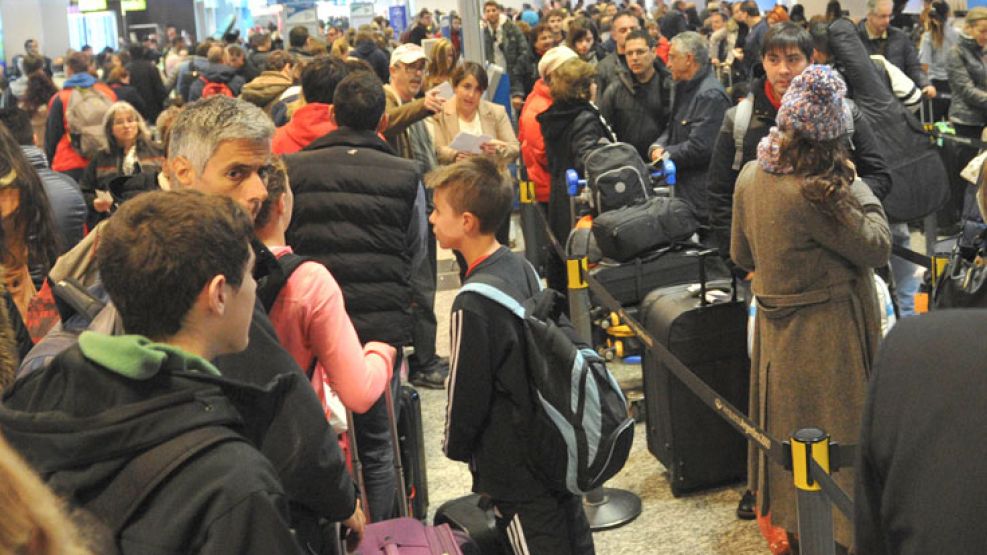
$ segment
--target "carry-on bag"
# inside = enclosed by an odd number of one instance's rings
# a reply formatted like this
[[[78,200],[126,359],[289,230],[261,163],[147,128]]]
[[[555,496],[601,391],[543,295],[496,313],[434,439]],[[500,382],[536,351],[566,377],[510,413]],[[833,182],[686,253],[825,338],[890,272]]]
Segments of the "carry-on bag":
[[[462,531],[478,546],[480,555],[509,555],[503,548],[492,507],[485,506],[480,495],[473,493],[444,503],[437,508],[433,520],[433,525],[447,524],[456,530]]]
[[[653,196],[650,171],[635,147],[627,143],[616,142],[602,145],[590,151],[584,158],[585,178],[592,194],[591,200],[595,213],[601,214],[607,211],[643,202]]]
[[[653,197],[643,203],[628,206],[602,213],[593,219],[592,230],[597,244],[604,257],[620,261],[626,261],[657,248],[688,240],[698,229],[699,223],[688,204],[682,199],[674,197]]]
[[[624,306],[633,306],[639,304],[647,294],[658,288],[699,282],[699,273],[695,258],[702,249],[701,245],[685,244],[666,248],[623,263],[606,260],[602,261],[589,272],[598,281]],[[716,258],[706,261],[706,272],[710,279],[729,279],[731,273],[722,259]]]
[[[710,250],[697,255],[700,274],[699,283],[657,289],[643,300],[640,311],[645,328],[679,360],[727,401],[737,407],[747,407],[749,386],[749,359],[746,346],[746,304],[737,297],[736,283],[732,280],[706,281],[705,260],[716,251]],[[684,493],[739,481],[746,476],[746,440],[708,407],[672,374],[667,365],[650,351],[646,351],[643,362],[648,449],[667,468],[672,494],[678,497]]]

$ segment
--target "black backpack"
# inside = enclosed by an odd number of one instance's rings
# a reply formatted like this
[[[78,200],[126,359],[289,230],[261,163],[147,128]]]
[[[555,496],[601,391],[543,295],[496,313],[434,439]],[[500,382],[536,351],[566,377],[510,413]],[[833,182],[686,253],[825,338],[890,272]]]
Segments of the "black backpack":
[[[584,159],[584,171],[587,184],[591,190],[593,207],[598,215],[606,211],[644,202],[653,196],[650,170],[634,147],[627,143],[615,142],[602,145],[589,152]]]
[[[526,457],[533,471],[548,485],[557,491],[566,491],[580,495],[599,487],[623,468],[628,457],[634,434],[634,420],[629,417],[627,401],[602,357],[590,348],[578,345],[563,328],[560,293],[547,288],[521,303],[506,282],[490,275],[476,275],[459,292],[474,292],[504,307],[520,319],[523,324],[526,348],[525,359],[533,404],[533,415],[524,431]]]
[[[270,272],[259,281],[256,294],[261,301],[266,313],[270,314],[274,304],[291,275],[304,263],[313,259],[292,253],[286,253],[277,259],[277,264],[271,264]]]

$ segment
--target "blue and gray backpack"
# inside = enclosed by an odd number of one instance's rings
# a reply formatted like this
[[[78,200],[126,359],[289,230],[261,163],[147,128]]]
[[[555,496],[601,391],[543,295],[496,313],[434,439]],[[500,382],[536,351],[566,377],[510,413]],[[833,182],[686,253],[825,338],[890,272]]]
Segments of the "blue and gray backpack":
[[[522,321],[527,349],[525,357],[534,412],[529,425],[522,432],[525,438],[527,458],[532,470],[547,484],[557,490],[580,495],[601,486],[624,467],[633,442],[634,420],[630,418],[626,399],[602,358],[592,349],[576,344],[574,331],[560,311],[563,296],[554,290],[545,289],[523,302],[505,291],[512,290],[505,281],[489,275],[476,275],[459,292],[472,292],[503,306]]]

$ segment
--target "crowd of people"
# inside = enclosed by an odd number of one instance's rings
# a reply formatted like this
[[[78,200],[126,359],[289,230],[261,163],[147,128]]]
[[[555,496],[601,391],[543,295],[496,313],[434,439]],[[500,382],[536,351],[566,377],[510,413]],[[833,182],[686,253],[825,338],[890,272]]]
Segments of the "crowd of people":
[[[532,400],[524,382],[524,335],[517,321],[480,297],[460,295],[453,306],[451,359],[436,354],[437,246],[455,250],[462,280],[493,275],[527,298],[539,289],[539,274],[509,249],[513,171],[521,165],[554,236],[564,242],[573,226],[565,175],[601,144],[628,142],[647,164],[671,159],[678,171],[674,190],[701,222],[697,238],[717,251],[756,296],[750,416],[771,436],[782,439],[800,425],[820,426],[840,443],[856,443],[866,413],[865,440],[894,425],[867,404],[869,377],[896,371],[882,353],[874,271],[891,283],[900,315],[912,316],[919,279],[914,265],[891,255],[892,245],[910,246],[910,221],[897,218],[922,159],[908,148],[916,112],[949,123],[958,137],[979,140],[987,123],[987,8],[972,8],[959,20],[938,0],[912,18],[893,0],[868,0],[866,16],[854,24],[833,1],[821,15],[779,5],[764,14],[754,0],[709,3],[701,10],[683,0],[647,11],[633,1],[510,9],[488,0],[482,5],[483,52],[465,61],[460,16],[421,10],[408,30],[397,34],[383,16],[357,28],[259,29],[192,44],[176,29],[118,51],[72,51],[50,60],[33,39],[12,62],[0,96],[0,205],[4,304],[0,306],[0,466],[5,514],[24,515],[0,528],[2,551],[37,554],[98,552],[111,541],[124,553],[328,553],[334,523],[342,523],[352,548],[368,522],[392,518],[398,498],[383,390],[399,383],[403,347],[413,346],[407,379],[416,386],[449,390],[444,454],[470,464],[476,491],[490,498],[505,547],[515,553],[592,554],[594,545],[578,496],[550,489],[524,465],[522,415]],[[922,510],[889,469],[894,446],[862,444],[856,529],[857,553],[933,552],[952,527],[894,530],[894,512]],[[797,548],[797,517],[790,479],[752,450],[748,491],[737,510],[742,518],[758,518],[774,554]],[[124,490],[136,507],[119,507],[113,477],[146,474],[156,460],[175,460],[154,491]],[[942,217],[979,219],[976,194],[955,171],[947,175],[955,191]],[[363,471],[364,505],[345,463],[344,428],[353,425]],[[548,250],[533,264],[552,289],[566,291],[565,263]],[[489,93],[491,63],[509,79],[509,99],[497,103]],[[854,547],[853,522],[837,518],[836,541],[843,550]],[[959,145],[950,168],[963,167],[976,153],[975,146]],[[80,286],[91,304],[67,306],[61,294]],[[838,479],[850,491],[855,474],[848,469]],[[884,399],[873,381],[870,403]],[[462,136],[486,137],[468,147]]]

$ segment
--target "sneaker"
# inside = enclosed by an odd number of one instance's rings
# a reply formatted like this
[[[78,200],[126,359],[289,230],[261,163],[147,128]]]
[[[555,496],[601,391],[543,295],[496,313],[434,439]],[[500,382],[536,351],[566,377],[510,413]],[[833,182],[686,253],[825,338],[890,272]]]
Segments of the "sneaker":
[[[746,520],[752,520],[756,518],[755,509],[755,501],[753,493],[750,491],[745,491],[740,501],[736,510],[736,514],[739,519]]]

